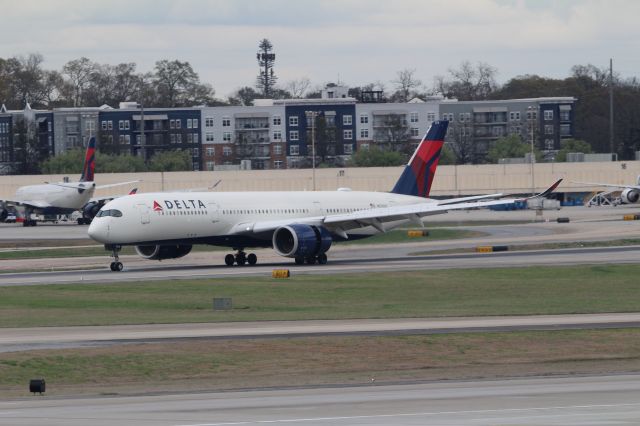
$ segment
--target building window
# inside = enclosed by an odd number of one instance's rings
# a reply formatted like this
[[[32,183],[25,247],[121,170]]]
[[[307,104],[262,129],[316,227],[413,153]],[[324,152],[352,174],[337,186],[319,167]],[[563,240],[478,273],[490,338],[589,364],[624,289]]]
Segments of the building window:
[[[411,112],[410,115],[410,122],[413,123],[417,123],[419,119],[418,116],[418,112]]]
[[[189,129],[193,128],[192,121],[192,119],[187,119],[187,128]]]
[[[170,120],[170,129],[175,129],[176,126],[175,125],[176,120]]]
[[[197,129],[199,125],[198,120],[199,119],[195,118],[193,120],[193,128],[196,129]]]
[[[101,121],[101,129],[106,131],[107,129],[107,122],[105,121]]]
[[[176,135],[174,134],[170,134],[170,142],[171,144],[175,144],[176,142]],[[138,137],[139,139],[139,136]]]
[[[565,111],[561,110],[559,113],[559,120],[562,121],[569,121],[571,120],[570,115],[570,111]]]
[[[193,143],[197,144],[198,142],[199,144],[199,135],[198,133],[194,133],[193,136]]]
[[[282,169],[283,163],[283,161],[281,160],[275,160],[273,164],[274,164],[274,169]]]
[[[273,154],[276,155],[282,155],[282,145],[278,144],[275,144],[273,147]]]
[[[176,143],[182,143],[182,134],[176,134]]]
[[[273,139],[276,140],[280,140],[282,139],[281,135],[281,131],[274,131],[273,135]]]
[[[296,130],[292,130],[291,132],[290,130],[289,140],[292,141],[298,141],[299,139],[299,132]]]
[[[350,129],[347,129],[343,130],[343,139],[348,140],[352,140],[353,138],[353,131]]]
[[[123,120],[119,120],[118,125],[119,130],[124,130],[124,122]]]
[[[207,147],[206,150],[206,156],[211,157],[213,157],[215,154],[215,148],[213,147]]]
[[[212,117],[206,117],[205,120],[205,127],[213,127],[214,125],[214,118]]]
[[[208,142],[213,142],[214,140],[214,133],[212,132],[209,132],[205,133],[205,140]]]
[[[365,150],[369,150],[370,146],[369,143],[364,143],[360,145],[360,149]]]
[[[544,113],[544,120],[547,121],[553,120],[553,110],[545,110]]]
[[[345,156],[346,155],[351,155],[353,151],[353,145],[351,144],[344,144],[343,147]]]
[[[230,146],[224,146],[223,149],[223,156],[227,157],[232,155],[232,150]]]
[[[546,136],[547,135],[552,135],[554,133],[553,130],[553,125],[545,125],[544,127]]]
[[[492,135],[495,136],[502,136],[504,133],[504,128],[500,126],[496,126],[492,127]]]
[[[174,128],[178,129],[182,128],[181,122],[182,123],[181,119],[176,119],[175,122],[176,127]]]
[[[352,115],[343,115],[343,125],[352,125]]]
[[[299,122],[298,116],[290,116],[289,119],[289,125],[292,126],[298,126],[298,120]]]
[[[560,127],[560,135],[563,136],[570,136],[571,134],[571,128],[570,124],[561,124]]]
[[[295,155],[299,155],[299,146],[297,145],[291,145],[290,148],[290,155],[295,156]]]
[[[228,117],[223,117],[222,122],[222,126],[225,127],[230,127],[231,125],[231,119]]]
[[[193,143],[193,135],[192,133],[188,133],[187,136],[187,143]]]
[[[431,123],[435,121],[435,117],[436,117],[435,113],[431,112],[429,113],[427,113],[427,122]]]
[[[231,140],[231,132],[224,132],[223,135],[223,141],[228,142],[232,141]]]
[[[113,130],[113,121],[109,120],[108,122],[107,120],[107,130]]]
[[[360,137],[363,138],[369,138],[369,130],[367,129],[361,129],[360,133]]]
[[[208,171],[212,171],[214,170],[215,162],[213,161],[207,161],[206,164],[206,170]]]
[[[273,119],[273,125],[276,126],[280,126],[281,124],[281,117],[279,116],[274,116]]]
[[[411,127],[410,132],[411,137],[419,137],[419,128],[412,128]]]
[[[545,139],[545,149],[548,150],[553,150],[554,148],[554,140],[552,139]]]
[[[369,119],[368,115],[364,114],[361,114],[360,117],[360,123],[363,124],[368,124],[369,120]]]

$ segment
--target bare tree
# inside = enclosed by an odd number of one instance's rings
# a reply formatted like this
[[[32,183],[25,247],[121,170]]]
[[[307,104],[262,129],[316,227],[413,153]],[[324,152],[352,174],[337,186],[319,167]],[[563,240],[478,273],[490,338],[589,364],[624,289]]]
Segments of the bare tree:
[[[69,77],[70,82],[73,92],[72,94],[73,106],[78,106],[82,105],[83,101],[82,97],[90,82],[91,75],[95,70],[96,64],[92,62],[86,57],[82,57],[79,59],[73,60],[66,63],[63,68],[63,73]]]
[[[460,100],[483,100],[488,98],[497,88],[495,77],[497,73],[497,69],[485,63],[480,62],[475,66],[468,61],[464,61],[458,69],[449,68],[450,79],[440,76],[435,77],[435,90],[443,94],[444,96],[456,98]]]
[[[288,81],[285,85],[285,89],[290,93],[293,98],[299,99],[304,97],[306,92],[309,88],[311,84],[310,78],[305,77]]]
[[[406,102],[410,100],[410,97],[414,96],[417,90],[423,83],[415,77],[416,69],[404,69],[397,72],[397,78],[391,82],[395,84],[396,91],[392,97],[392,99],[402,102]]]

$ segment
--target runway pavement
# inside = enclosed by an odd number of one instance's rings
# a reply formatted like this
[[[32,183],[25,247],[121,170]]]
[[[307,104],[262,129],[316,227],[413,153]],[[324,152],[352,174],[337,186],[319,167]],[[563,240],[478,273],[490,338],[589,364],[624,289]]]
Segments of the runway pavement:
[[[212,426],[225,425],[372,425],[465,425],[488,426],[502,425],[519,426],[637,425],[640,418],[640,375],[622,375],[587,377],[533,378],[501,380],[419,383],[406,385],[372,385],[357,387],[332,387],[305,389],[288,389],[236,392],[167,394],[145,396],[54,399],[36,396],[27,400],[0,401],[0,423],[14,426],[44,424],[51,426],[108,425]]]
[[[238,322],[218,323],[162,324],[64,327],[2,328],[0,334],[0,352],[9,352],[39,349],[81,347],[111,344],[154,342],[170,339],[235,338],[260,338],[340,335],[395,335],[452,333],[494,331],[549,330],[640,327],[640,313],[608,313],[601,314],[545,315],[485,317],[439,318],[383,319]]]
[[[288,259],[277,258],[275,262],[243,267],[212,266],[199,263],[193,263],[186,259],[180,264],[173,262],[145,262],[134,267],[126,264],[124,272],[113,272],[107,269],[105,263],[104,269],[94,270],[89,269],[66,271],[9,273],[0,274],[0,286],[33,285],[43,285],[69,283],[114,283],[126,281],[214,278],[220,278],[246,276],[271,276],[272,269],[283,268],[289,269],[292,275],[352,273],[363,272],[474,268],[515,267],[583,264],[581,265],[638,263],[640,255],[640,246],[584,248],[529,251],[410,256],[406,253],[412,247],[402,246],[368,248],[363,246],[342,252],[342,257],[336,256],[326,265],[296,265]]]

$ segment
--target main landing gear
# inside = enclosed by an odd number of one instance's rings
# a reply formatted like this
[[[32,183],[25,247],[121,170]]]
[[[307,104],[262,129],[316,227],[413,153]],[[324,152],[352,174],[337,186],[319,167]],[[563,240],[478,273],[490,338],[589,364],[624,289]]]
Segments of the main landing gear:
[[[312,265],[316,263],[323,265],[327,263],[328,259],[326,253],[322,253],[316,256],[304,257],[300,256],[296,256],[294,260],[295,260],[296,265],[301,265],[305,264]]]
[[[239,249],[235,255],[231,254],[227,254],[225,257],[225,263],[227,266],[231,266],[235,263],[239,266],[243,266],[247,263],[252,266],[257,263],[257,257],[254,253],[246,254],[243,249]]]
[[[119,261],[119,257],[118,253],[121,249],[121,246],[117,245],[113,245],[113,246],[106,245],[105,248],[107,250],[111,250],[112,252],[112,256],[114,260],[115,261],[111,262],[110,267],[111,271],[115,272],[119,272],[123,270],[123,264]]]

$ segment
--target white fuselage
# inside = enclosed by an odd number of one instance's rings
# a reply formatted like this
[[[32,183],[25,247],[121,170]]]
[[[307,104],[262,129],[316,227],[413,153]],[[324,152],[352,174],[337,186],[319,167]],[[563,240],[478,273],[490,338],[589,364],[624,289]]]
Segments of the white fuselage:
[[[60,210],[60,212],[67,211],[79,210],[92,198],[95,188],[95,182],[74,182],[72,183],[44,184],[19,187],[16,193],[16,199],[28,203],[48,205],[49,207],[42,209],[35,207],[31,209],[34,211],[52,211]]]
[[[157,193],[137,194],[119,198],[109,202],[103,207],[103,211],[115,209],[122,213],[121,217],[106,216],[94,218],[88,232],[92,239],[105,244],[130,245],[151,242],[195,240],[236,234],[240,231],[250,231],[252,224],[283,221],[293,224],[305,218],[328,216],[370,209],[435,202],[431,199],[388,193],[348,191],[324,191],[320,192],[243,192]],[[352,235],[370,235],[378,232],[375,228],[367,226],[348,233]],[[386,230],[408,221],[401,220],[385,224]],[[266,241],[272,236],[264,235]]]

